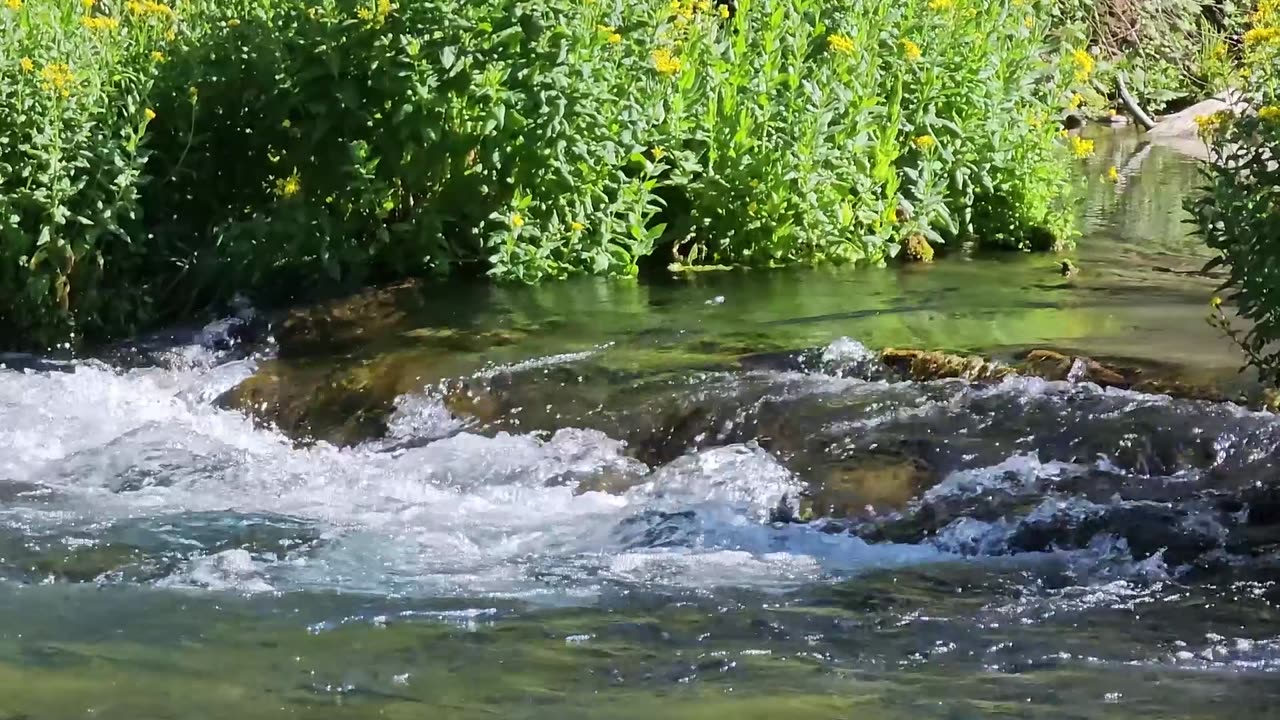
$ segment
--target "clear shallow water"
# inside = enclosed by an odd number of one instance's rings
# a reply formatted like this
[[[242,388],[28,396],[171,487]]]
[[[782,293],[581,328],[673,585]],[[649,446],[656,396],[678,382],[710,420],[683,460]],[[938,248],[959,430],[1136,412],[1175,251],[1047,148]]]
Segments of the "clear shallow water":
[[[274,348],[246,360],[183,349],[160,366],[122,369],[85,361],[69,372],[0,372],[0,688],[0,717],[712,717],[1141,718],[1265,717],[1276,700],[1280,650],[1274,499],[1255,485],[1272,477],[1280,430],[1271,414],[1065,382],[1016,377],[999,383],[908,383],[887,373],[864,348],[900,345],[1000,352],[1041,344],[1146,362],[1185,378],[1231,382],[1236,356],[1202,321],[1213,281],[1189,275],[1204,259],[1177,221],[1176,206],[1195,169],[1156,149],[1120,187],[1091,181],[1077,276],[1062,278],[1046,256],[945,260],[932,267],[840,272],[735,273],[648,284],[577,282],[526,289],[476,287],[378,292],[280,322]],[[227,408],[226,393],[252,376],[258,390],[236,396],[286,425],[284,433]],[[1088,176],[1129,164],[1138,148],[1124,136],[1107,143]],[[328,437],[336,442],[296,443],[298,435]]]

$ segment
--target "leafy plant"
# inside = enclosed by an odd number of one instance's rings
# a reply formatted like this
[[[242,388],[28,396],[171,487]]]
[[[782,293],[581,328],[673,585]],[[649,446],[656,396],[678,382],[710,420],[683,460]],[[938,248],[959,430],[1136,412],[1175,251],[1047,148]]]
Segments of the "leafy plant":
[[[736,14],[708,0],[201,0],[96,2],[70,7],[58,0],[4,0],[0,86],[0,293],[16,297],[0,320],[10,344],[64,340],[74,331],[100,336],[175,317],[245,291],[272,303],[399,278],[475,272],[526,283],[581,273],[632,276],[648,258],[682,267],[884,262],[910,243],[913,257],[932,257],[930,243],[1038,249],[1070,241],[1070,155],[1084,146],[1059,136],[1055,119],[1089,80],[1094,59],[1081,49],[1061,56],[1044,20],[1053,5],[1019,0],[979,3],[974,0],[739,0]]]
[[[1239,344],[1249,361],[1269,382],[1280,383],[1280,301],[1280,148],[1280,78],[1275,71],[1280,65],[1280,0],[1261,0],[1251,18],[1253,27],[1244,34],[1244,105],[1239,112],[1226,111],[1196,119],[1211,152],[1211,162],[1204,166],[1204,194],[1188,204],[1208,245],[1219,253],[1210,266],[1225,266],[1228,272],[1222,291],[1248,325],[1239,329],[1222,308],[1222,299],[1214,298],[1211,320]]]

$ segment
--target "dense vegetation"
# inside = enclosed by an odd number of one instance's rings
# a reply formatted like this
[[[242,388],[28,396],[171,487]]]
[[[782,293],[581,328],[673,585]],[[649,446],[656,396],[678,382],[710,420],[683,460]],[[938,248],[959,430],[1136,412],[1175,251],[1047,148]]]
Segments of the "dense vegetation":
[[[709,0],[191,0],[167,4],[153,0],[0,0],[0,345],[35,345],[129,331],[247,291],[268,302],[395,278],[477,270],[501,280],[533,281],[579,273],[633,275],[647,258],[683,266],[880,263],[901,253],[925,259],[940,242],[1043,249],[1071,237],[1069,156],[1089,154],[1089,142],[1059,133],[1058,118],[1094,70],[1086,49],[1054,46],[1045,23],[1054,6],[1030,0],[738,0],[735,13]]]
[[[1280,0],[1261,0],[1251,18],[1252,26],[1244,35],[1243,107],[1196,119],[1212,154],[1212,163],[1205,165],[1206,193],[1190,205],[1209,246],[1220,254],[1213,264],[1225,266],[1229,272],[1223,290],[1248,324],[1247,330],[1233,326],[1216,298],[1214,320],[1241,345],[1250,361],[1272,383],[1280,383],[1280,351],[1275,344],[1280,338],[1280,71]]]
[[[1116,75],[1123,74],[1131,91],[1146,110],[1156,113],[1187,105],[1223,91],[1236,81],[1237,42],[1250,9],[1250,0],[1061,0],[1051,21],[1057,32],[1068,40],[1090,48],[1099,60],[1093,91],[1083,94],[1096,111],[1116,105]]]

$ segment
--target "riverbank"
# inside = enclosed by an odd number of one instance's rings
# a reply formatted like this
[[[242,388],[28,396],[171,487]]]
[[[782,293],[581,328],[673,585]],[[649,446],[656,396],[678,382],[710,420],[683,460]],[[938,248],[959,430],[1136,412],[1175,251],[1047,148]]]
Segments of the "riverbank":
[[[531,282],[580,274],[633,277],[644,266],[878,265],[903,254],[919,258],[969,241],[988,248],[1045,249],[1071,242],[1071,157],[1092,151],[1080,138],[1059,136],[1058,119],[1094,68],[1084,49],[1053,47],[1038,5],[921,0],[856,6],[807,0],[754,0],[729,7],[696,1],[609,4],[491,0],[482,3],[271,0],[267,3],[151,2],[69,4],[50,0],[15,0],[0,9],[0,129],[9,138],[1,151],[0,217],[4,217],[2,345],[40,348],[94,340],[181,319],[242,292],[272,306],[394,280],[476,273],[502,281]]]

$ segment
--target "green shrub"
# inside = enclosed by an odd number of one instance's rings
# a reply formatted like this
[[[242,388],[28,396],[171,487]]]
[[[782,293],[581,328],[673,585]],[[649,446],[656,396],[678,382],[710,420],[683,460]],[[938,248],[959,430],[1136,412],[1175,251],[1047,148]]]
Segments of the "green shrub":
[[[974,0],[741,0],[733,19],[708,0],[187,0],[170,7],[151,1],[68,8],[58,0],[6,0],[5,35],[0,40],[0,133],[26,139],[0,148],[0,208],[8,208],[0,251],[0,293],[26,297],[0,326],[41,342],[76,327],[99,335],[182,314],[243,290],[273,302],[402,277],[475,270],[501,280],[532,281],[581,273],[633,276],[646,257],[683,266],[883,262],[909,240],[1029,249],[1051,246],[1071,238],[1069,154],[1088,152],[1084,142],[1060,139],[1056,119],[1093,68],[1083,51],[1057,58],[1042,20],[1050,7],[1021,0],[981,3]],[[51,163],[60,175],[15,182],[37,170],[24,147],[65,147],[74,135],[77,163]],[[73,66],[77,91],[67,98],[40,89],[39,71],[61,61]],[[30,261],[43,232],[65,243],[67,261]],[[36,95],[43,106],[6,112]],[[28,54],[38,66],[32,74],[19,64]]]
[[[1221,299],[1215,298],[1212,320],[1240,344],[1250,362],[1272,383],[1280,383],[1280,351],[1275,344],[1280,338],[1280,74],[1280,0],[1262,0],[1252,18],[1254,27],[1243,35],[1246,109],[1196,118],[1211,153],[1211,162],[1204,167],[1205,193],[1188,204],[1208,245],[1219,254],[1210,265],[1226,267],[1225,297],[1236,305],[1239,316],[1247,322],[1247,330],[1238,329],[1221,308]]]
[[[1234,54],[1231,44],[1241,31],[1250,3],[1237,0],[1059,0],[1053,19],[1057,33],[1094,48],[1103,61],[1096,92],[1085,94],[1097,111],[1114,102],[1114,74],[1124,72],[1130,90],[1146,110],[1157,113],[1211,96],[1228,88],[1235,79]]]
[[[149,120],[145,103],[154,66],[160,61],[172,18],[163,12],[146,13],[125,29],[119,19],[98,17],[78,3],[5,1],[0,7],[0,202],[0,339],[0,345],[43,345],[68,339],[79,326],[89,331],[144,316],[142,297],[127,270],[139,236],[137,191],[145,159],[138,146]]]

